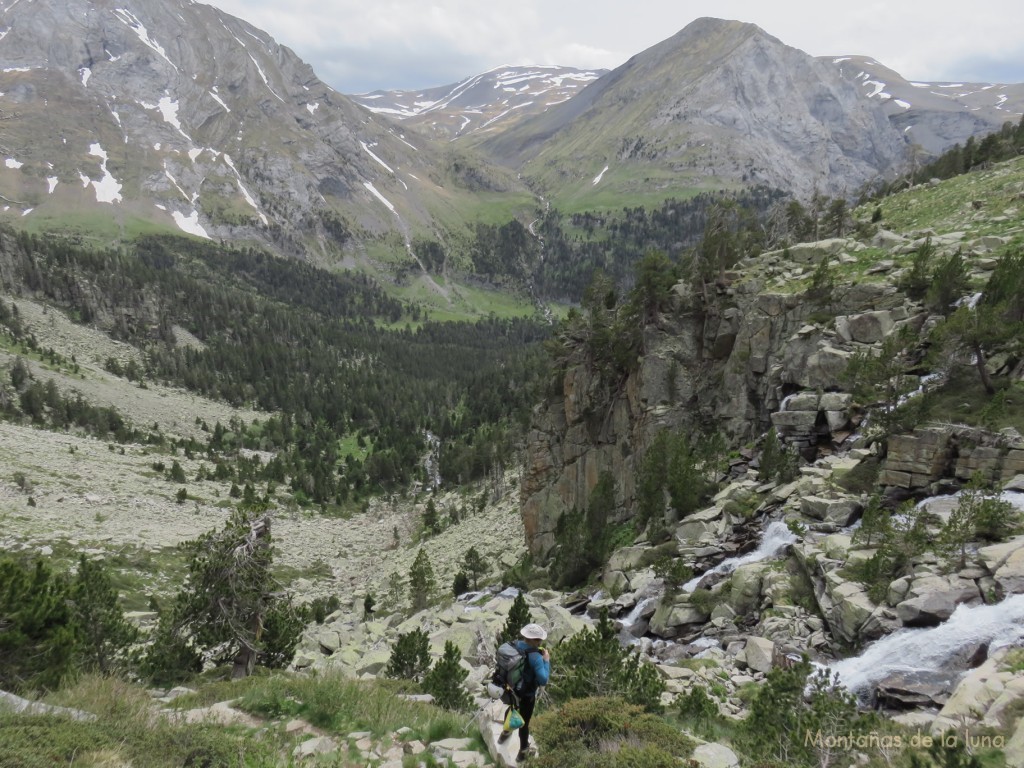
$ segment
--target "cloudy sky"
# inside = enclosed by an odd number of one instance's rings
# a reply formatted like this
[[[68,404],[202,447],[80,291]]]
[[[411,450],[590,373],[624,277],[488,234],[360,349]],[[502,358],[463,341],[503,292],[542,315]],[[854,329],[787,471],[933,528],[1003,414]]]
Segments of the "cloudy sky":
[[[545,64],[613,68],[639,52],[667,38],[701,15],[753,22],[783,42],[814,55],[869,55],[912,80],[1024,82],[1024,4],[1019,0],[975,0],[967,3],[931,0],[675,0],[413,0],[206,0],[266,31],[313,66],[320,78],[342,93],[359,93],[381,88],[413,89],[451,83],[504,64]]]

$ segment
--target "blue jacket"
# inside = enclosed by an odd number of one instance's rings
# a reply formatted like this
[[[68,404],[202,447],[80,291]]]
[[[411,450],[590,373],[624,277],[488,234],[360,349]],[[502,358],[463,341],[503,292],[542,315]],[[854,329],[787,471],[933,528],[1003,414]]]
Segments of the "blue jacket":
[[[550,673],[550,663],[544,659],[541,652],[522,640],[517,640],[515,644],[519,651],[526,653],[527,664],[524,673],[524,685],[522,695],[528,698],[534,697],[538,687],[546,685],[549,681]]]

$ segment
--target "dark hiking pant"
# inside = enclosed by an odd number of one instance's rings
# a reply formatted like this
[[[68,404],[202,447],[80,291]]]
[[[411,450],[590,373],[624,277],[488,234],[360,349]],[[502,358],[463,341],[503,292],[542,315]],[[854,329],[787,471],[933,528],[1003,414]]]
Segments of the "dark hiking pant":
[[[520,745],[520,751],[525,751],[529,745],[529,726],[536,703],[536,697],[520,697],[519,708],[519,712],[525,724],[519,729]]]

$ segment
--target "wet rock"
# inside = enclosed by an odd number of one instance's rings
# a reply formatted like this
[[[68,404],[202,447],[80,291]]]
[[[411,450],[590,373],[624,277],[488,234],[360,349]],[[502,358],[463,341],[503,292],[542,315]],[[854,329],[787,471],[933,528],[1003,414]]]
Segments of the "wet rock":
[[[897,615],[904,626],[917,627],[937,626],[946,620],[951,616],[957,605],[964,603],[977,603],[981,601],[981,596],[976,585],[971,581],[963,581],[955,576],[948,579],[931,576],[915,579],[909,586],[906,598],[896,606]]]
[[[841,527],[845,527],[853,523],[863,510],[863,505],[860,501],[853,499],[830,499],[819,497],[812,496],[801,499],[801,512],[804,516]]]
[[[932,706],[943,706],[949,699],[953,674],[946,672],[914,672],[912,673],[899,673],[888,676],[876,686],[876,696],[879,707],[895,709],[908,709]]]

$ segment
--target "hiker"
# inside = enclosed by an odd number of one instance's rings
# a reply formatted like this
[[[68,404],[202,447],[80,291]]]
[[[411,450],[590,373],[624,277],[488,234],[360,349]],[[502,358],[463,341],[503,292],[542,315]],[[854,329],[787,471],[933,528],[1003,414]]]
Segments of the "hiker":
[[[529,623],[520,630],[521,638],[515,642],[516,648],[527,657],[523,669],[523,683],[511,703],[516,706],[524,724],[519,728],[520,748],[516,759],[519,763],[527,758],[529,743],[529,726],[535,706],[538,687],[548,684],[550,673],[550,653],[540,646],[548,634],[539,624]],[[504,743],[513,732],[504,730],[497,740],[499,744]]]

